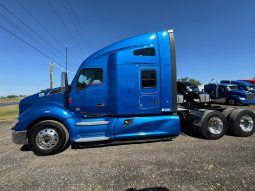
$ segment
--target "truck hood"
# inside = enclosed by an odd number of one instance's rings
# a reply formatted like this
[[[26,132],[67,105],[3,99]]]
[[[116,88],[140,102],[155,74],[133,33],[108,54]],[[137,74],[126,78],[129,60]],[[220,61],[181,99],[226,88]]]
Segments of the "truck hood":
[[[21,100],[19,104],[19,115],[30,108],[35,105],[45,105],[45,104],[54,102],[59,104],[64,105],[64,94],[61,90],[61,88],[57,88],[50,90],[51,89],[47,89],[41,92],[27,97]]]
[[[199,98],[199,95],[203,95],[206,94],[207,96],[207,93],[200,91],[198,92],[192,92],[192,94],[194,97],[195,98]]]
[[[227,93],[230,95],[238,95],[236,96],[246,97],[247,94],[252,94],[250,92],[242,90],[232,90]]]
[[[184,98],[188,101],[193,101],[193,99],[199,99],[199,95],[206,95],[204,94],[208,95],[210,95],[204,92],[200,91],[201,92],[188,92],[188,94],[184,94]]]

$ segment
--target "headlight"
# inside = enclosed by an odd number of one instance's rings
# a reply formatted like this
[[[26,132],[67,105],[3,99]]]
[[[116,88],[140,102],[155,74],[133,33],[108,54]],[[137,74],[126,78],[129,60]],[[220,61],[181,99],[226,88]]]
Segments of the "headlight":
[[[199,102],[199,99],[192,99],[196,102]]]
[[[246,100],[246,98],[242,97],[241,96],[240,100]]]

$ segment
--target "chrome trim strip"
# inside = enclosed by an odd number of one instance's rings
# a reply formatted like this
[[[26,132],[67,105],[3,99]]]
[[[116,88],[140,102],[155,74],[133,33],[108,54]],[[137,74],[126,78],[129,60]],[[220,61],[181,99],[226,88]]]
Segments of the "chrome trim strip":
[[[110,121],[92,121],[90,122],[77,122],[76,125],[79,126],[87,126],[102,125],[106,125],[110,123]]]
[[[177,79],[176,62],[176,57],[175,46],[174,37],[174,33],[173,29],[169,29],[168,31],[169,39],[170,48],[171,62],[171,73],[172,91],[172,111],[170,112],[176,113],[177,111],[177,101],[176,97],[177,93]]]
[[[76,142],[90,142],[101,141],[105,141],[110,139],[110,137],[107,137],[103,136],[101,137],[95,137],[81,138],[74,140]]]
[[[13,130],[11,131],[12,135],[12,139],[13,143],[20,145],[28,144],[27,143],[27,130],[21,131],[17,131]]]

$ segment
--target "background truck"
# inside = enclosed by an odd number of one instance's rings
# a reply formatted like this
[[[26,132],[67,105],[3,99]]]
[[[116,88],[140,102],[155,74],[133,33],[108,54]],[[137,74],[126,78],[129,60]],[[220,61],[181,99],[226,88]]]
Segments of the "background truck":
[[[206,92],[209,94],[212,101],[218,103],[225,103],[231,105],[235,105],[239,104],[244,105],[255,104],[255,94],[248,92],[244,90],[240,90],[237,85],[231,84],[225,84],[221,83],[223,84],[209,84],[205,85],[204,90]]]
[[[221,80],[221,83],[230,84],[232,84],[237,85],[239,90],[243,90],[248,91],[255,94],[255,84],[253,84],[249,82],[238,80],[234,81],[230,80]]]
[[[206,93],[199,90],[198,86],[193,84],[189,82],[184,82],[178,81],[177,83],[177,87],[178,93],[182,94],[184,98],[185,102],[182,104],[184,104],[188,106],[197,106],[206,104],[210,104],[210,99],[209,94]]]
[[[28,144],[33,152],[38,155],[49,155],[61,152],[71,144],[73,146],[81,144],[114,144],[118,142],[170,139],[180,134],[180,122],[194,126],[200,132],[203,137],[210,139],[218,139],[226,133],[229,124],[230,130],[237,136],[249,136],[253,134],[255,117],[253,112],[246,110],[215,108],[202,109],[194,108],[177,107],[177,99],[180,103],[183,99],[182,95],[177,96],[176,63],[173,29],[159,32],[149,33],[124,40],[100,50],[87,58],[80,66],[71,84],[68,84],[67,73],[62,73],[62,87],[35,94],[20,101],[18,120],[12,129],[13,141],[17,144]]]
[[[255,79],[251,80],[241,80],[244,81],[249,82],[253,84],[255,84]]]

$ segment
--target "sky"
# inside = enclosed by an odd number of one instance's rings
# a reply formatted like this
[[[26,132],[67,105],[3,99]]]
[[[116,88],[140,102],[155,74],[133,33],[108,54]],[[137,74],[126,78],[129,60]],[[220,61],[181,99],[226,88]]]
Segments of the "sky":
[[[69,81],[71,81],[82,61],[92,53],[110,44],[135,35],[159,31],[171,28],[175,30],[175,36],[177,63],[177,74],[178,78],[187,76],[198,79],[204,83],[210,82],[212,78],[218,81],[225,79],[235,80],[240,79],[250,79],[255,77],[255,0],[0,0],[0,96],[5,96],[10,94],[29,95],[49,87],[49,65],[52,61],[58,66],[54,68],[54,86],[60,86],[61,68],[65,67],[65,46],[68,46]],[[19,38],[14,37],[10,32]],[[1,27],[6,28],[8,32]]]

